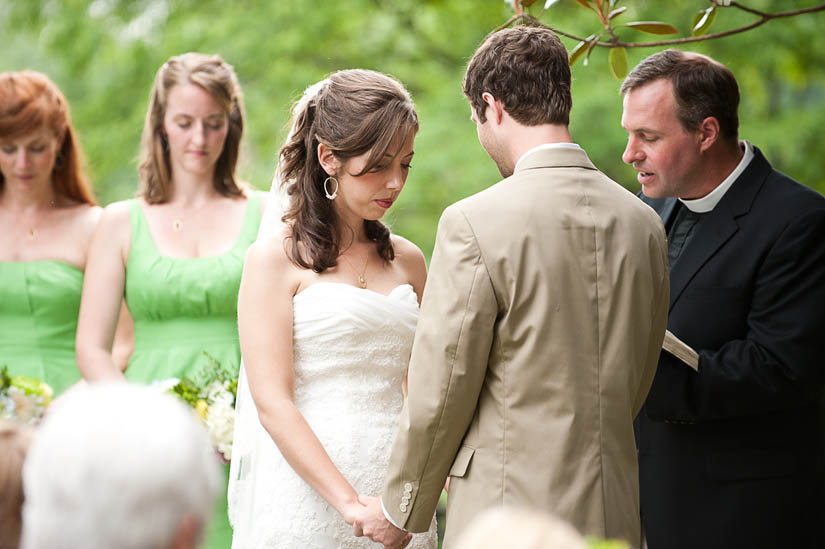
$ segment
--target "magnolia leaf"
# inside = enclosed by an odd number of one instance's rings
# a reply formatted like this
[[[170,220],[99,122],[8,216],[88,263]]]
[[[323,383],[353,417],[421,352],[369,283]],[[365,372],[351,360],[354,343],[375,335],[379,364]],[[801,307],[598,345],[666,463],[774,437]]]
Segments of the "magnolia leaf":
[[[588,46],[586,52],[585,58],[583,62],[584,66],[587,66],[589,62],[589,58],[593,50],[598,42],[599,35],[593,35],[592,39],[588,41]]]
[[[612,11],[610,13],[608,16],[608,20],[612,20],[623,13],[628,9],[626,5],[623,7],[619,8]]]
[[[576,0],[576,2],[584,7],[589,9],[593,9],[591,5],[590,4],[590,0]]]
[[[659,35],[674,34],[680,32],[673,26],[667,23],[652,21],[640,21],[628,23],[624,26],[646,33]]]
[[[619,47],[614,47],[610,49],[608,57],[610,68],[615,78],[621,80],[627,75],[628,67],[628,60],[625,48]]]
[[[569,54],[569,65],[572,66],[585,51],[585,48],[588,44],[588,40],[592,37],[588,37],[586,40],[579,42]]]
[[[708,8],[700,11],[694,16],[693,23],[691,30],[691,36],[700,36],[706,34],[716,17],[716,5],[713,5]]]

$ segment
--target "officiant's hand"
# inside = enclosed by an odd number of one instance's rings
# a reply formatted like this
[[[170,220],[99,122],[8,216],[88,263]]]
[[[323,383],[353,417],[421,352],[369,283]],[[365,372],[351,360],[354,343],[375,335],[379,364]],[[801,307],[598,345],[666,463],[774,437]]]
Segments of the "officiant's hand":
[[[356,518],[353,524],[353,533],[356,537],[367,536],[375,542],[383,544],[385,548],[390,549],[404,548],[411,542],[412,534],[398,528],[391,524],[385,517],[381,504],[380,498],[359,495],[360,502],[365,506],[362,512]]]

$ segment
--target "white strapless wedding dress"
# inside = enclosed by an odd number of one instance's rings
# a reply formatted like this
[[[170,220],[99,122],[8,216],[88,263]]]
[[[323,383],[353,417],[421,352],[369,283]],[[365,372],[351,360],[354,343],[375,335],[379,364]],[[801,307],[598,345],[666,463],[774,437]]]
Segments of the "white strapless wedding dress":
[[[402,406],[402,384],[408,364],[418,315],[417,299],[411,285],[397,286],[388,296],[342,283],[319,282],[310,286],[294,297],[293,308],[295,403],[337,467],[359,494],[379,496],[383,487],[386,469]],[[242,366],[240,374],[229,491],[229,516],[234,529],[232,549],[309,548],[323,549],[381,547],[365,538],[353,538],[351,527],[293,471],[260,423]],[[435,518],[428,533],[414,535],[410,547],[424,549],[437,548]]]

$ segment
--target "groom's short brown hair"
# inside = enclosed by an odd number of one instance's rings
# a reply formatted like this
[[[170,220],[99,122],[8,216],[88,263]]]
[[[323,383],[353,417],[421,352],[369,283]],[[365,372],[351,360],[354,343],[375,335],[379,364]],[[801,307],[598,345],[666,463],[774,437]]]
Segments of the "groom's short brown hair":
[[[545,124],[569,124],[569,114],[572,106],[571,87],[571,76],[566,49],[558,37],[550,29],[522,26],[500,30],[489,35],[479,47],[468,65],[462,88],[480,123],[486,122],[485,110],[487,105],[481,96],[487,91],[504,104],[505,111],[519,123],[529,126]]]

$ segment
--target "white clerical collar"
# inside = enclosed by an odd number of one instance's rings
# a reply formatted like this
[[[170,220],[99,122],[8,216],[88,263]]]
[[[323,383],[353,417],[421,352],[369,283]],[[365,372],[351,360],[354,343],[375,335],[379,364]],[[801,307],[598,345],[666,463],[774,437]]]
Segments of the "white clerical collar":
[[[536,146],[530,149],[523,154],[519,159],[515,166],[514,171],[518,169],[518,165],[529,155],[540,150],[546,150],[558,148],[570,148],[582,150],[578,144],[565,142],[561,143],[547,143]]]
[[[752,144],[747,141],[742,141],[745,150],[742,158],[734,170],[716,188],[706,195],[700,198],[694,199],[678,199],[691,211],[697,213],[704,213],[712,211],[728,190],[736,180],[748,166],[754,156]]]

